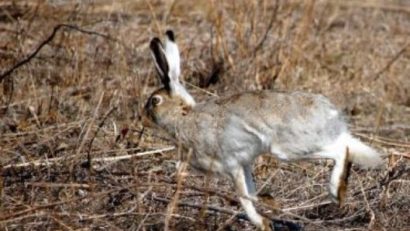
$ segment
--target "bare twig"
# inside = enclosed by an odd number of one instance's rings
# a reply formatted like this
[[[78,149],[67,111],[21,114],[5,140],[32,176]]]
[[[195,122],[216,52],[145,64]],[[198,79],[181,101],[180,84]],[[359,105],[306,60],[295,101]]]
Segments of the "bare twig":
[[[175,192],[171,202],[167,207],[167,214],[165,218],[164,225],[164,230],[169,230],[170,221],[171,217],[171,214],[173,214],[177,203],[178,203],[180,193],[182,188],[183,182],[187,174],[186,173],[188,163],[184,162],[180,164],[177,174],[177,184]],[[188,155],[190,155],[192,151],[191,149],[190,152]]]
[[[135,206],[128,210],[123,212],[108,213],[102,214],[93,214],[71,213],[54,213],[57,215],[62,217],[67,216],[73,217],[77,217],[82,221],[97,219],[118,217],[130,215],[151,216],[164,216],[167,214],[158,212],[150,213],[146,213],[134,212],[137,207]],[[193,217],[183,216],[179,214],[171,214],[172,217],[186,219],[192,222],[196,221]]]
[[[385,72],[397,61],[406,50],[408,48],[409,44],[410,43],[406,43],[400,50],[401,51],[397,52],[393,58],[387,62],[385,66],[375,73],[373,79],[376,80]]]
[[[176,148],[173,146],[163,148],[149,151],[147,151],[134,154],[111,157],[94,158],[92,162],[102,162],[117,161],[127,159],[149,155],[173,150]],[[47,160],[37,160],[25,163],[16,164],[12,164],[4,166],[3,167],[3,171],[4,169],[13,168],[18,168],[32,166],[47,166],[51,164],[55,164],[61,161],[74,158],[78,156],[77,155],[73,155],[68,157],[63,157],[51,158]]]
[[[400,142],[394,141],[390,139],[386,139],[382,137],[378,136],[370,136],[366,134],[360,133],[355,133],[355,135],[360,137],[368,139],[374,142],[376,142],[385,145],[400,147],[405,148],[410,148],[410,143]]]
[[[363,214],[365,210],[365,208],[362,208],[350,216],[345,217],[341,218],[334,219],[328,220],[324,220],[320,219],[316,221],[313,221],[314,224],[321,224],[319,223],[327,224],[331,224],[344,223],[353,221]]]
[[[92,117],[89,125],[86,131],[85,135],[80,138],[80,144],[77,150],[77,155],[78,157],[82,150],[82,149],[91,130],[92,126],[93,125],[96,118],[98,114],[99,109],[102,103],[104,96],[104,92],[102,92],[99,100],[94,112],[93,117]]]
[[[0,83],[7,77],[19,68],[29,62],[39,53],[42,48],[53,40],[57,33],[59,31],[63,28],[67,28],[75,30],[86,34],[99,36],[110,41],[116,42],[122,44],[120,45],[126,46],[124,43],[119,40],[104,34],[93,31],[82,29],[77,26],[73,25],[65,24],[59,24],[54,27],[54,28],[52,32],[45,40],[41,42],[37,48],[30,54],[25,58],[24,58],[16,64],[4,72],[0,74]]]
[[[70,199],[47,204],[43,205],[36,206],[31,208],[20,211],[14,213],[0,216],[0,224],[3,223],[8,222],[8,219],[20,216],[22,216],[28,213],[32,213],[38,210],[44,209],[61,205],[75,201],[80,199],[81,198],[76,198],[74,199]],[[82,197],[81,199],[83,199]]]
[[[74,229],[67,224],[65,222],[53,215],[49,215],[49,217],[53,219],[55,222],[61,226],[66,230],[67,230],[71,231],[76,230]]]
[[[28,186],[37,187],[56,188],[62,188],[60,187],[67,188],[90,188],[90,184],[69,183],[61,183],[43,182],[26,182],[25,185]]]
[[[324,201],[319,203],[315,203],[306,205],[293,207],[281,209],[281,211],[287,212],[291,211],[300,210],[304,210],[313,208],[318,207],[325,205],[326,205],[334,203],[330,200],[326,200]]]
[[[361,192],[363,196],[364,200],[366,204],[367,211],[370,213],[371,217],[370,221],[368,225],[368,229],[370,230],[374,228],[373,227],[375,220],[375,214],[373,210],[372,210],[370,206],[369,201],[364,190],[363,184],[360,179],[359,182],[359,184]],[[360,176],[354,171],[353,171],[357,178]]]
[[[382,1],[327,1],[326,4],[329,4],[329,2],[332,4],[348,7],[354,8],[375,9],[388,11],[399,12],[410,14],[410,7],[409,7],[404,4],[395,4],[393,3],[389,4],[388,2]],[[405,2],[404,0],[403,3]],[[323,2],[318,2],[321,3]]]
[[[116,110],[116,107],[114,107],[110,109],[105,115],[98,125],[97,129],[94,134],[94,135],[91,139],[88,146],[87,157],[87,166],[91,166],[91,150],[93,142],[98,133],[100,129],[103,125],[110,114],[115,110]]]
[[[228,209],[220,207],[208,205],[201,205],[185,202],[179,202],[175,205],[182,207],[189,207],[197,209],[201,209],[205,206],[206,209],[210,211],[217,212],[230,215],[233,215],[238,213],[238,211]],[[163,198],[155,196],[151,196],[153,200],[165,203],[169,203],[172,201],[169,199]],[[247,220],[247,218],[241,217],[242,218]]]
[[[279,8],[279,4],[278,0],[275,1],[274,9],[272,10],[272,14],[268,25],[266,30],[263,36],[254,49],[253,53],[254,57],[260,48],[261,49],[268,36],[268,35],[271,30],[273,26],[273,23],[276,21],[278,9]]]
[[[244,214],[238,211],[224,208],[210,205],[199,205],[191,203],[185,202],[179,202],[175,205],[182,207],[188,207],[195,208],[201,210],[205,209],[211,211],[222,213],[234,216],[239,219],[241,219],[249,221],[249,218]],[[289,228],[290,227],[300,228],[301,227],[297,224],[290,220],[286,220],[274,218],[263,213],[262,214],[270,219],[275,223],[273,224],[285,226]],[[153,195],[151,199],[165,203],[171,203],[171,200],[165,198],[157,197]],[[300,219],[306,221],[310,221],[308,219],[298,215],[283,211],[284,213]],[[300,229],[296,229],[294,230],[298,230]]]
[[[17,69],[27,63],[34,57],[35,57],[40,50],[54,38],[56,34],[63,26],[63,24],[60,24],[55,27],[54,28],[51,34],[42,42],[40,44],[32,53],[25,58],[9,69],[0,75],[0,82],[5,78],[8,76]]]
[[[379,187],[380,186],[387,186],[393,181],[409,173],[410,171],[410,166],[406,166],[402,165],[401,166],[396,164],[393,168],[386,172],[386,173],[380,181],[379,185],[374,185],[367,188],[363,190],[357,191],[353,193],[352,192],[352,197],[354,197],[362,193],[362,191],[370,191],[375,189]]]

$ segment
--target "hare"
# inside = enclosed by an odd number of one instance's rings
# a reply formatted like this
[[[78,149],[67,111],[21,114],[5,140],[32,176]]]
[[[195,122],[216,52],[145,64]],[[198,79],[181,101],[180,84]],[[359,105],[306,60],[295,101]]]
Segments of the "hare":
[[[302,159],[328,158],[333,159],[335,163],[331,176],[329,190],[331,197],[337,202],[343,200],[348,172],[351,162],[358,164],[363,167],[376,167],[382,163],[382,156],[376,151],[351,135],[342,114],[328,99],[321,95],[301,92],[250,91],[214,99],[201,103],[197,103],[180,82],[180,55],[173,31],[167,31],[164,46],[158,38],[153,38],[150,43],[150,47],[157,71],[163,87],[153,92],[146,102],[143,115],[144,119],[163,129],[177,140],[182,146],[192,150],[191,154],[190,163],[194,168],[204,171],[216,173],[230,177],[239,196],[240,202],[250,220],[254,225],[263,230],[269,230],[271,225],[269,220],[261,216],[254,207],[253,202],[257,200],[256,190],[252,177],[252,164],[255,158],[264,153],[269,153],[281,160],[290,161]]]

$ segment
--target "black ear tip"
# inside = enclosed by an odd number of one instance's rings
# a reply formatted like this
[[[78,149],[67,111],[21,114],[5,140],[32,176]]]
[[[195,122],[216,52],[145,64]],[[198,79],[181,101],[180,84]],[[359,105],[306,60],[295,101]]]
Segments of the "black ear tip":
[[[161,44],[161,40],[157,37],[153,37],[155,38],[152,38],[150,43],[153,44],[159,44],[157,43]]]
[[[166,37],[167,35],[168,39],[174,42],[175,42],[175,36],[173,31],[171,30],[167,30],[166,33]]]
[[[157,47],[162,45],[162,44],[159,38],[158,37],[154,37],[150,42],[150,48],[153,49],[157,48]]]

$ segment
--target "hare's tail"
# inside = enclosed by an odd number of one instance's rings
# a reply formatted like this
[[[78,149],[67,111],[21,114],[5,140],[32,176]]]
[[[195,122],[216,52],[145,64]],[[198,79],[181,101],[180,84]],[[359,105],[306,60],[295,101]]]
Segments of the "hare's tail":
[[[377,168],[383,164],[382,155],[372,148],[362,142],[347,132],[340,135],[333,143],[324,147],[323,152],[318,153],[323,155],[323,157],[333,158],[335,161],[335,166],[333,169],[329,186],[330,194],[335,201],[340,204],[344,201],[346,193],[347,182],[350,170],[350,166],[347,161],[346,156],[348,160],[364,168]]]
[[[349,159],[354,163],[359,165],[364,168],[376,168],[382,165],[383,161],[383,155],[378,152],[374,149],[359,140],[348,133],[342,133],[337,139],[334,143],[326,147],[327,151],[335,153],[333,155],[344,156],[348,149],[349,155]]]
[[[365,168],[376,168],[382,165],[383,161],[382,157],[384,156],[378,152],[374,149],[362,142],[358,139],[349,134],[345,133],[347,134],[343,134],[341,138],[346,147],[348,148],[350,156],[350,160],[354,163],[359,165]]]

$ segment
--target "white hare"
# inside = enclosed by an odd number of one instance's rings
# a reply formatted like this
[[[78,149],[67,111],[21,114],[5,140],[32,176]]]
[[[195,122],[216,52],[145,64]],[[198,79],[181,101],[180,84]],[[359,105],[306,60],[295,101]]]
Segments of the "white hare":
[[[158,74],[164,87],[153,92],[149,98],[144,108],[144,117],[162,128],[177,140],[182,146],[192,150],[191,165],[200,170],[221,174],[229,177],[233,182],[241,203],[250,220],[258,227],[263,230],[270,230],[270,222],[256,211],[252,201],[256,199],[254,183],[252,177],[252,164],[255,158],[264,153],[270,153],[279,159],[289,161],[301,159],[328,158],[332,159],[336,162],[331,175],[329,190],[332,197],[337,202],[343,199],[347,172],[350,162],[366,167],[376,167],[382,163],[381,156],[374,150],[351,135],[341,113],[322,95],[300,92],[251,91],[214,99],[201,103],[196,103],[192,97],[179,81],[180,69],[180,54],[172,31],[167,31],[164,46],[158,38],[151,39],[150,46]]]

